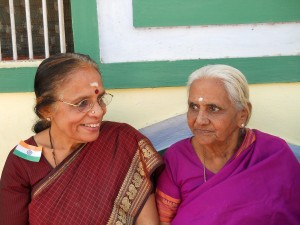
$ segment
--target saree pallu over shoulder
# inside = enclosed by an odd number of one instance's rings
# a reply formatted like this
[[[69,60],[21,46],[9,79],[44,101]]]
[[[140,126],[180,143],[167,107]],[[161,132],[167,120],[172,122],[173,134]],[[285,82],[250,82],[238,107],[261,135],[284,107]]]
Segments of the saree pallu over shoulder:
[[[161,160],[156,151],[145,139],[138,142],[138,149],[132,161],[131,165],[122,185],[117,197],[114,202],[114,206],[108,224],[110,225],[115,224],[119,225],[128,224],[134,224],[136,217],[139,213],[142,205],[144,205],[146,200],[153,190],[153,187],[150,179],[150,176],[157,167],[157,165],[161,165]]]
[[[87,144],[67,160],[56,170],[51,173],[38,186],[34,188],[33,198],[29,206],[29,216],[30,224],[129,224],[133,224],[150,194],[153,190],[153,186],[151,181],[151,177],[155,170],[163,163],[159,155],[152,146],[149,140],[129,125],[112,122],[105,122],[101,125],[99,138],[95,141]]]
[[[64,173],[64,172],[68,167],[77,157],[80,153],[84,146],[84,145],[82,146],[74,152],[68,157],[56,168],[51,171],[51,173],[37,184],[32,191],[31,195],[32,199],[33,199],[38,196],[39,192],[40,193],[55,181],[58,177]]]

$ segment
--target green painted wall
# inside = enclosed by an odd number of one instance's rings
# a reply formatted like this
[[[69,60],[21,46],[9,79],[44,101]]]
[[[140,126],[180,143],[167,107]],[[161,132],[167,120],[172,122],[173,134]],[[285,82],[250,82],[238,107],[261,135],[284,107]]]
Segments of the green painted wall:
[[[81,0],[71,0],[72,21],[73,31],[74,42],[74,46],[75,52],[79,52],[87,54],[91,56],[95,60],[99,63],[100,56],[99,45],[98,26],[97,5],[96,0],[83,1]]]
[[[300,20],[300,0],[225,0],[159,0],[133,0],[133,22],[135,27],[151,27],[174,26],[208,25],[223,24],[242,24],[272,22],[292,22]]]
[[[209,64],[227,64],[239,68],[246,76],[250,84],[265,83],[288,82],[300,82],[300,56],[289,56],[287,57],[269,57],[247,58],[222,59],[202,60],[167,61],[159,62],[122,63],[117,64],[105,64],[100,66],[103,73],[105,84],[108,88],[124,88],[147,87],[185,86],[189,74],[199,67]]]
[[[284,57],[269,57],[247,58],[220,59],[204,60],[195,60],[151,62],[125,63],[101,64],[100,68],[103,75],[104,84],[106,88],[134,88],[157,87],[185,86],[186,81],[189,74],[196,69],[204,65],[211,64],[227,64],[239,68],[246,76],[250,84],[265,83],[288,82],[300,82],[300,56],[286,56]],[[12,69],[2,69],[0,77],[0,90],[3,92],[28,92],[33,90],[33,79],[36,68],[14,68]]]

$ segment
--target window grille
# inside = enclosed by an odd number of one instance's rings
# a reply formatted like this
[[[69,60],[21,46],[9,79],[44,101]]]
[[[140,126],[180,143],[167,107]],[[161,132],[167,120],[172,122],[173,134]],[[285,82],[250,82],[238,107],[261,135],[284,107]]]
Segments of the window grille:
[[[9,0],[3,1],[1,0],[0,5],[0,61],[25,60],[41,59],[49,57],[49,55],[55,54],[61,52],[73,52],[74,50],[72,31],[71,11],[70,0]]]

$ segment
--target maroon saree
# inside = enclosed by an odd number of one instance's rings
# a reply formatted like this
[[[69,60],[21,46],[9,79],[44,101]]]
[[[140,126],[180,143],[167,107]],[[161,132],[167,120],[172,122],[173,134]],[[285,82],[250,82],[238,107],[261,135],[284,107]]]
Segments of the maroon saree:
[[[0,205],[2,221],[6,224],[50,224],[133,224],[140,212],[148,197],[153,191],[153,186],[151,180],[156,168],[162,164],[160,157],[147,139],[133,128],[125,124],[110,122],[105,122],[101,125],[99,138],[95,141],[87,144],[64,160],[59,166],[52,170],[46,167],[45,158],[38,163],[26,161],[27,167],[16,168],[23,171],[19,174],[24,181],[21,185],[27,187],[27,192],[22,195],[26,197],[21,206],[13,207],[19,203],[15,200],[11,201],[7,198],[14,198],[14,188],[19,188],[7,176],[17,170],[8,162],[4,169],[1,181],[1,195],[4,199]],[[13,221],[8,217],[21,214],[17,221]],[[10,155],[9,160],[15,160],[16,156]],[[6,210],[6,205],[13,211]],[[25,161],[18,158],[17,161]],[[40,179],[36,178],[36,174]]]

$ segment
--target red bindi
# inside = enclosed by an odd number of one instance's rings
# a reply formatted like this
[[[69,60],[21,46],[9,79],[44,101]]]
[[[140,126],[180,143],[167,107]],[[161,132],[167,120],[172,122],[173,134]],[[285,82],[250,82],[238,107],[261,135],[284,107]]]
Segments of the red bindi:
[[[95,91],[95,94],[98,94],[99,92],[99,90],[97,88]]]

